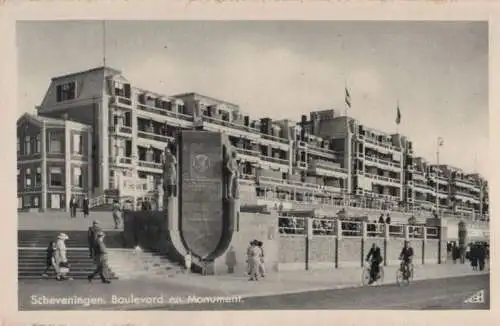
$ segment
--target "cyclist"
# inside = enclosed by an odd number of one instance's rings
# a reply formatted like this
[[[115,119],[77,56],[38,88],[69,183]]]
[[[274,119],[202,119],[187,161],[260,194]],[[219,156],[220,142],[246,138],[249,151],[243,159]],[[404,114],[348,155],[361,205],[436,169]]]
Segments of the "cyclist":
[[[409,268],[412,263],[412,260],[414,255],[413,248],[409,245],[409,241],[405,241],[402,250],[400,254],[401,266],[401,270],[404,274],[405,272],[409,272]]]
[[[368,284],[371,284],[376,281],[379,277],[380,268],[379,267],[380,264],[383,260],[381,255],[381,251],[377,244],[373,243],[371,248],[367,256],[365,261],[370,262],[370,280]]]

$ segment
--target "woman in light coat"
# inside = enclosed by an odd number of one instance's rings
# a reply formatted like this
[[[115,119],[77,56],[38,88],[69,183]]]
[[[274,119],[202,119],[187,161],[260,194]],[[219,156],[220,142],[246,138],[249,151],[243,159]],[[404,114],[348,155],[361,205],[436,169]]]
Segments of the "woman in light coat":
[[[256,242],[254,242],[249,252],[250,279],[248,280],[254,281],[252,280],[258,281],[259,276],[260,264],[261,255],[261,251]]]
[[[57,275],[57,279],[60,280],[66,279],[66,273],[62,272],[60,267],[61,263],[68,263],[66,252],[67,251],[65,241],[70,238],[65,234],[64,233],[60,233],[57,238],[56,244],[55,259],[55,266]]]
[[[258,240],[257,246],[259,250],[259,273],[261,277],[265,277],[265,272],[264,257],[263,242],[259,241]]]

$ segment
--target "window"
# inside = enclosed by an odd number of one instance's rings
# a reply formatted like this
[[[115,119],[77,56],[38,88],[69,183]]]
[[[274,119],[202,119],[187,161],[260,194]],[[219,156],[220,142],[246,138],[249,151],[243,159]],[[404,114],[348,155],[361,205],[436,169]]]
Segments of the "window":
[[[58,167],[51,167],[50,170],[49,174],[50,184],[52,186],[63,186],[63,178],[62,169]]]
[[[30,136],[26,136],[25,138],[24,147],[24,154],[26,155],[30,155],[31,151],[31,141]]]
[[[20,184],[21,178],[21,171],[18,167],[17,172],[17,180],[18,184]]]
[[[21,142],[19,137],[17,137],[17,153],[20,154],[21,148]]]
[[[39,198],[38,196],[34,196],[33,199],[33,207],[37,207],[35,208],[39,207]]]
[[[49,135],[49,149],[50,153],[61,153],[62,151],[62,146],[61,139],[59,138],[57,133],[55,133],[51,132]]]
[[[17,200],[18,199],[17,203],[18,202],[17,208],[20,209],[24,208],[23,207],[23,200],[22,196],[18,196]]]
[[[78,187],[83,188],[83,181],[82,172],[80,167],[75,167],[73,170],[73,185]]]
[[[35,181],[35,186],[40,185],[41,185],[41,168],[39,167],[38,166],[36,170]]]
[[[25,174],[25,187],[30,187],[31,185],[31,170],[28,168],[27,167]]]
[[[57,86],[57,102],[67,101],[72,100],[76,98],[76,82],[68,82],[70,83],[62,84]]]
[[[26,209],[27,208],[31,207],[31,197],[29,196],[24,196],[23,199],[23,205]]]
[[[36,153],[40,153],[41,149],[41,137],[39,133],[36,137],[35,142],[35,147],[34,152]]]
[[[83,153],[82,135],[80,134],[74,134],[73,137],[73,153],[75,154],[82,155]]]

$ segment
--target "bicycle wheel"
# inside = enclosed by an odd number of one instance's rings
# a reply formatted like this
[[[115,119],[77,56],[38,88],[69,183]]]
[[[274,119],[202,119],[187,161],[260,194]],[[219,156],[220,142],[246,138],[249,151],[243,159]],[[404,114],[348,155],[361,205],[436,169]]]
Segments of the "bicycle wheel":
[[[362,277],[362,283],[364,286],[368,285],[368,284],[370,280],[370,269],[366,267],[363,268]]]
[[[376,284],[378,285],[382,285],[384,280],[384,270],[383,266],[380,266],[379,269],[378,278],[377,276]]]

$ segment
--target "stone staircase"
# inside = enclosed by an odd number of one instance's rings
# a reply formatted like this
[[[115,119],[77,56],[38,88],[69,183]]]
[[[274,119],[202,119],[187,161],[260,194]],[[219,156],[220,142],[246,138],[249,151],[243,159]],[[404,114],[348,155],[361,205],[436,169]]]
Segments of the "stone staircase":
[[[87,241],[87,230],[33,230],[18,230],[18,279],[29,279],[40,278],[45,266],[46,249],[50,241],[54,240],[59,233],[63,232],[70,237],[66,242],[68,260],[70,264],[70,276],[75,279],[85,279],[95,268],[94,262],[89,256]],[[170,261],[154,253],[128,248],[123,248],[122,232],[115,230],[107,230],[105,241],[109,251],[108,256],[108,264],[110,271],[110,278],[115,279],[129,279],[151,277],[170,277],[181,272],[181,266]],[[55,274],[52,269],[47,275],[51,278],[55,278]]]

